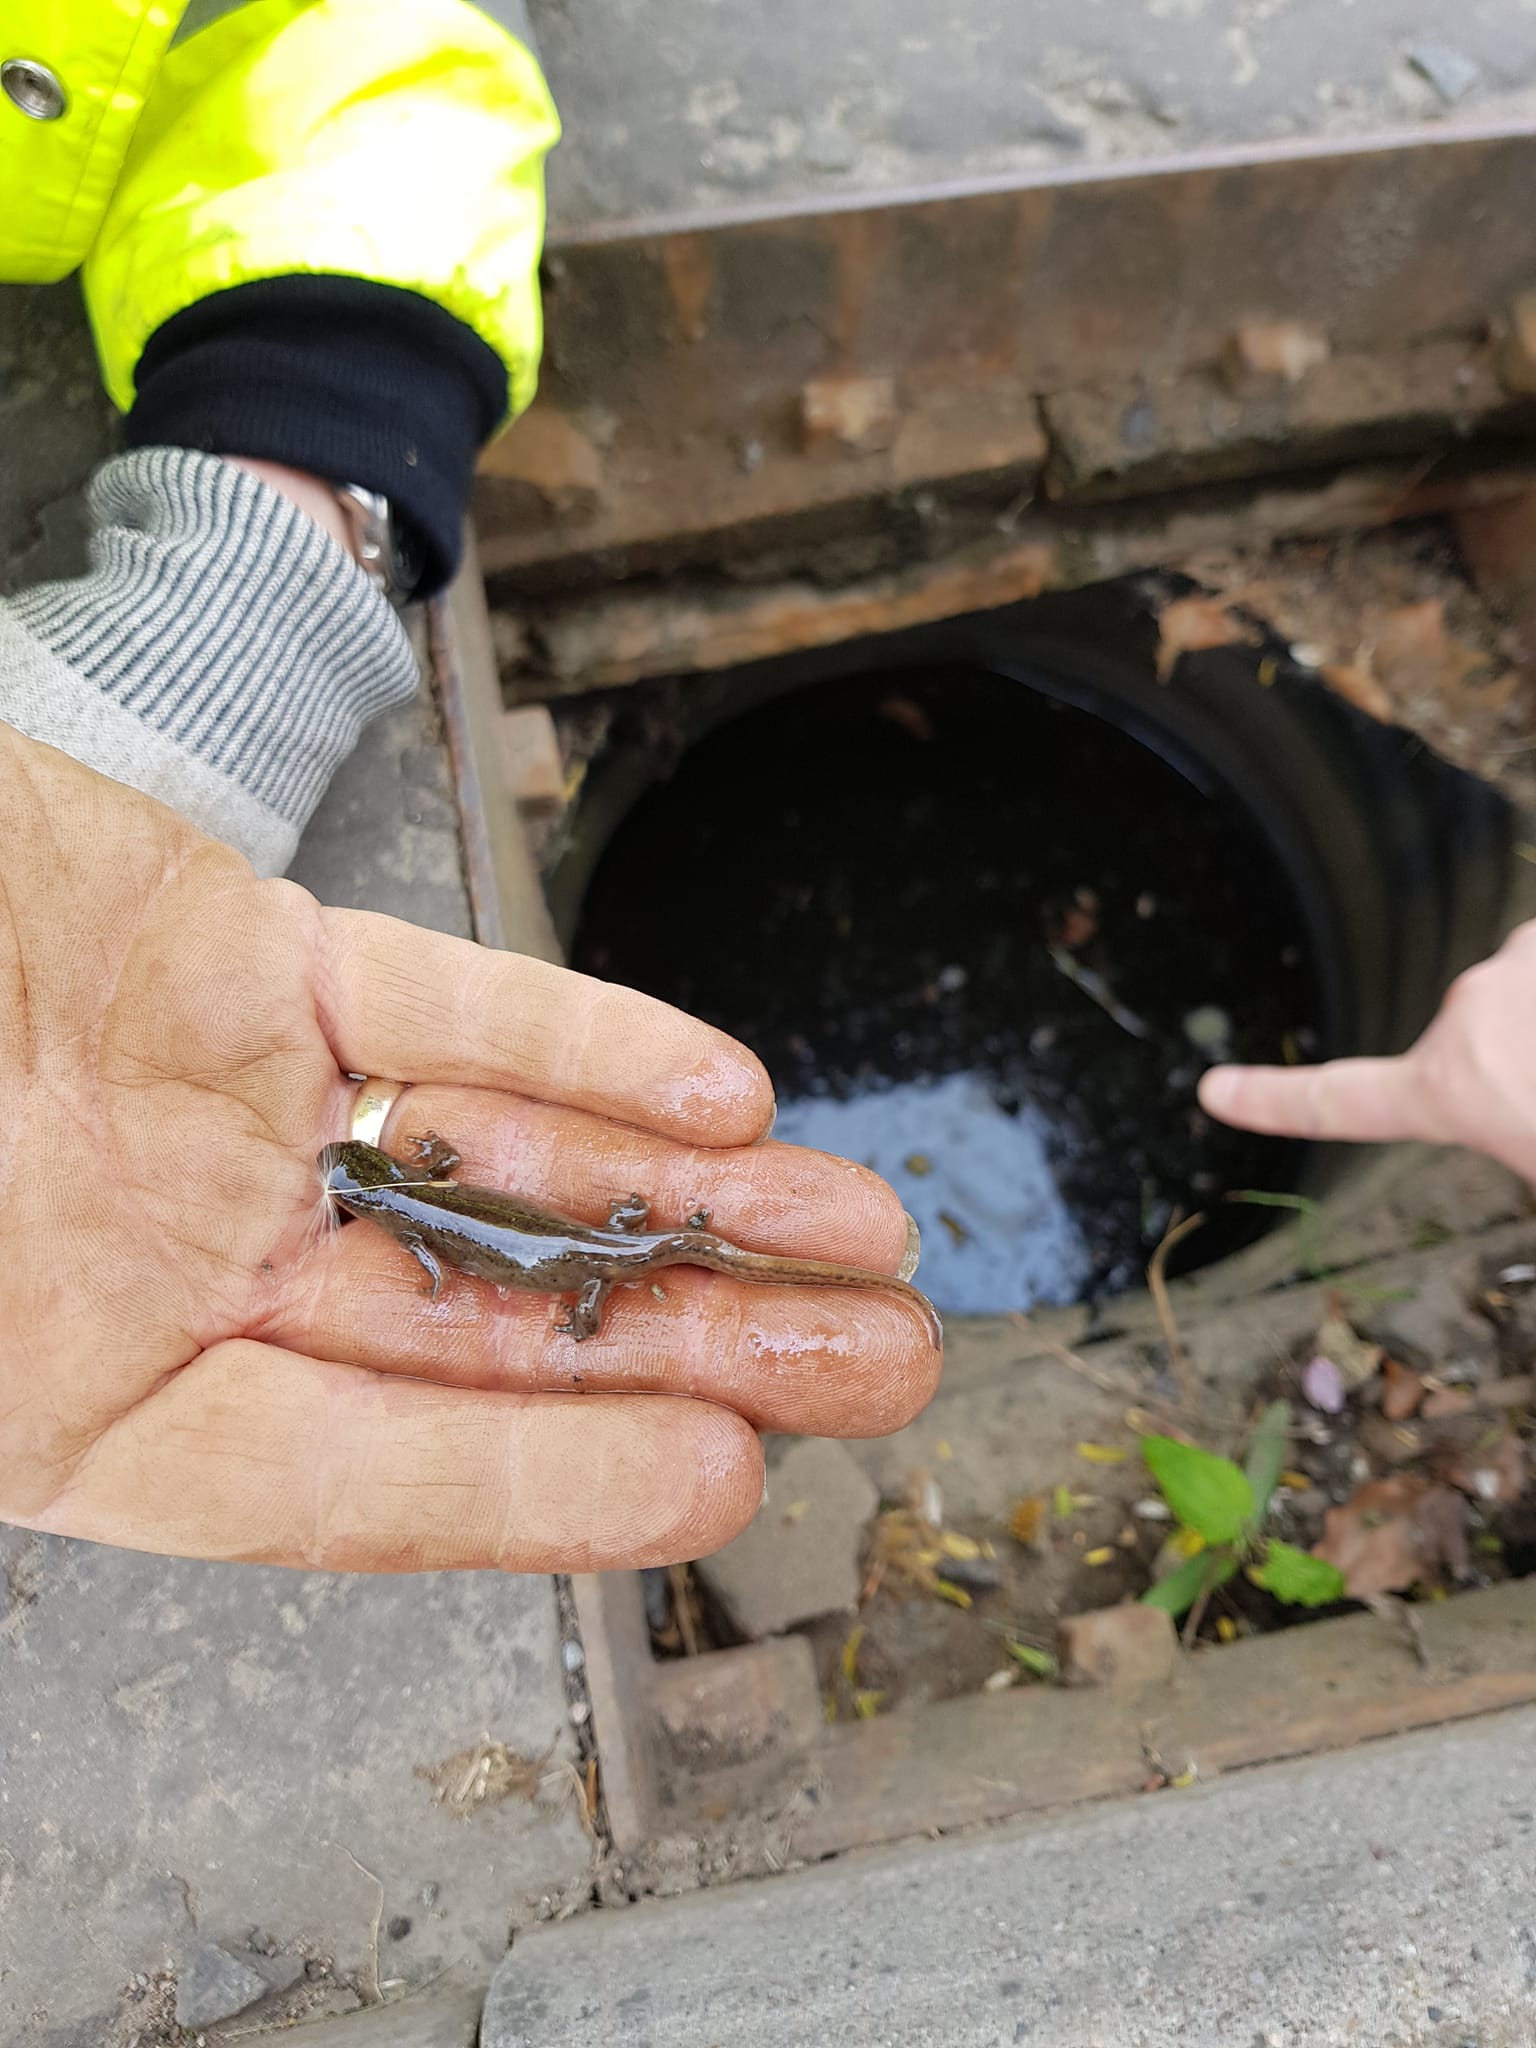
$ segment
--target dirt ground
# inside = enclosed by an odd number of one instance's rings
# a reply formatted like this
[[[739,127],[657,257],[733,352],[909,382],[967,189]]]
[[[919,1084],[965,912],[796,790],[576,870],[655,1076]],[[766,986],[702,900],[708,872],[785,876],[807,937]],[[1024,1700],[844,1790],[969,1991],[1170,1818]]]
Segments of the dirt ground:
[[[1182,1624],[1197,1655],[1218,1655],[1228,1643],[1388,1600],[1410,1633],[1414,1608],[1536,1569],[1536,1488],[1530,1476],[1536,1421],[1536,1214],[1527,1189],[1483,1161],[1405,1151],[1336,1202],[1223,1268],[1172,1285],[1164,1317],[1150,1295],[1118,1303],[1119,1324],[1092,1332],[1083,1310],[952,1324],[945,1386],[925,1417],[894,1438],[852,1448],[881,1491],[880,1511],[862,1534],[860,1604],[808,1626],[828,1721],[869,1719],[978,1691],[1058,1683],[1058,1634],[1063,1618],[1136,1601],[1167,1571],[1179,1524],[1141,1455],[1145,1437],[1166,1434],[1241,1463],[1259,1416],[1276,1400],[1287,1404],[1284,1458],[1262,1531],[1336,1567],[1341,1597],[1309,1608],[1275,1598],[1240,1569]],[[720,1619],[695,1598],[688,1627],[706,1649]],[[674,1617],[659,1633],[662,1654],[683,1650]]]

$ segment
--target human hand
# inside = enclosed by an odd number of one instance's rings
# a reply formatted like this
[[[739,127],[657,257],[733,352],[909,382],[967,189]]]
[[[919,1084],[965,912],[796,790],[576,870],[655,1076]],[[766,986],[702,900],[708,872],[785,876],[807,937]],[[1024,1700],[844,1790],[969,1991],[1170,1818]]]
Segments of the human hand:
[[[757,1248],[896,1269],[907,1235],[896,1196],[861,1167],[761,1140],[773,1108],[767,1077],[751,1055],[721,1034],[635,993],[366,914],[324,909],[292,883],[255,880],[245,862],[154,802],[0,726],[0,1519],[150,1551],[331,1569],[588,1569],[686,1559],[718,1548],[751,1519],[763,1492],[758,1428],[858,1436],[905,1423],[931,1395],[938,1362],[920,1317],[879,1293],[743,1285],[687,1268],[667,1272],[663,1292],[619,1290],[600,1334],[579,1346],[552,1331],[554,1304],[455,1276],[434,1303],[402,1249],[367,1223],[319,1233],[316,1153],[347,1130],[358,1071],[412,1080],[382,1138],[393,1149],[434,1127],[464,1153],[464,1174],[597,1221],[615,1194],[643,1190],[666,1227],[707,1206],[721,1232]]]
[[[1379,1141],[1417,1139],[1476,1148],[1536,1182],[1536,925],[1536,920],[1518,928],[1495,956],[1464,973],[1452,986],[1434,1020],[1411,1050],[1398,1058],[1341,1060],[1312,1068],[1215,1068],[1200,1083],[1200,1101],[1210,1114],[1237,1127],[1304,1138]]]

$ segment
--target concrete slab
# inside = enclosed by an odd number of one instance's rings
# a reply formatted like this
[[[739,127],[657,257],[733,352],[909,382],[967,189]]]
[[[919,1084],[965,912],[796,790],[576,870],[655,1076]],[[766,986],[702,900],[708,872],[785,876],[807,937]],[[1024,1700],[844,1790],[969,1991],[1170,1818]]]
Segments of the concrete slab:
[[[705,2039],[743,2048],[818,2048],[826,2042],[990,2047],[1032,2041],[1058,2048],[1330,2048],[1350,2042],[1517,2048],[1536,2028],[1536,1946],[1529,1889],[1536,1852],[1536,1709],[1045,1822],[853,1858],[760,1883],[597,1916],[521,1938],[492,1983],[481,2048],[583,2047],[690,2048]]]
[[[112,450],[116,415],[101,390],[94,352],[77,281],[69,280],[56,286],[0,288],[0,590],[10,590],[29,582],[78,573],[84,565],[86,521],[78,492],[92,468]]]
[[[1085,7],[1073,0],[1000,8],[985,0],[863,0],[829,11],[812,0],[781,0],[769,24],[750,0],[673,0],[662,24],[645,0],[616,0],[596,13],[553,0],[531,0],[534,29],[565,125],[549,176],[553,242],[608,221],[843,200],[860,193],[1083,168],[1120,159],[1164,159],[1204,147],[1352,137],[1390,129],[1435,133],[1449,123],[1526,118],[1536,89],[1536,17],[1501,0],[1467,0],[1453,12],[1400,0],[1263,0],[1143,0],[1143,4]]]
[[[589,1849],[574,1807],[553,1778],[541,1805],[512,1801],[455,1819],[420,1774],[489,1736],[529,1755],[550,1750],[550,1772],[572,1754],[550,1582],[480,1573],[370,1579],[169,1561],[0,1531],[0,1585],[10,1586],[0,1643],[0,2042],[97,2048],[118,1993],[133,1975],[185,1964],[202,1941],[261,1946],[330,1963],[322,1975],[371,1996],[376,1924],[380,1981],[403,1991],[457,1965],[485,1973],[503,1951],[510,1922],[584,1872]]]

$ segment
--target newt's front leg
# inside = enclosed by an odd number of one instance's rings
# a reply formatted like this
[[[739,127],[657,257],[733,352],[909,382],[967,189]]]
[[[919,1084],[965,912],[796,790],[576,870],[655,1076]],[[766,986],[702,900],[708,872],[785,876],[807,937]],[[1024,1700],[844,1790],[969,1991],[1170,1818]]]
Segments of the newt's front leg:
[[[566,1314],[554,1327],[558,1333],[570,1335],[577,1343],[597,1333],[600,1329],[605,1301],[613,1282],[594,1277],[583,1284]]]
[[[429,1131],[422,1135],[406,1139],[403,1153],[411,1163],[433,1178],[446,1178],[455,1172],[461,1162],[459,1154],[434,1131]]]
[[[443,1279],[443,1272],[440,1263],[421,1238],[412,1236],[402,1236],[399,1241],[426,1273],[430,1282],[430,1299],[436,1301],[441,1290]]]

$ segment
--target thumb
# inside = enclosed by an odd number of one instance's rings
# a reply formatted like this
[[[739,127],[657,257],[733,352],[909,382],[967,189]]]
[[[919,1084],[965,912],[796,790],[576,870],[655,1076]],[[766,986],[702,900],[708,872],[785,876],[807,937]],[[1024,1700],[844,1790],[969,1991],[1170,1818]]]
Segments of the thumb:
[[[1309,1139],[1378,1142],[1416,1139],[1448,1143],[1449,1136],[1435,1108],[1414,1052],[1399,1057],[1340,1060],[1312,1068],[1220,1067],[1207,1072],[1199,1085],[1199,1099],[1207,1112],[1222,1122],[1258,1132]]]

